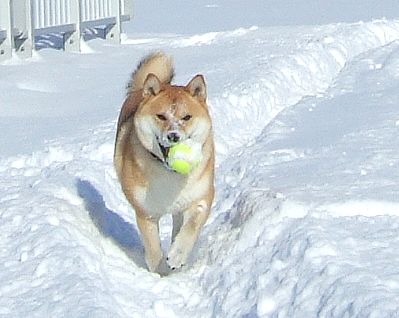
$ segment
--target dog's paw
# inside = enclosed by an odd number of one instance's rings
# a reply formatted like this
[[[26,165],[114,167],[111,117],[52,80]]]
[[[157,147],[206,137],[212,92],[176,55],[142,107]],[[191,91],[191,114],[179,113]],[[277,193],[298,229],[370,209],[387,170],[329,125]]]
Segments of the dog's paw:
[[[187,259],[188,253],[183,250],[184,249],[176,248],[172,246],[172,247],[167,257],[166,261],[168,265],[172,270],[176,270],[180,268],[185,265]]]

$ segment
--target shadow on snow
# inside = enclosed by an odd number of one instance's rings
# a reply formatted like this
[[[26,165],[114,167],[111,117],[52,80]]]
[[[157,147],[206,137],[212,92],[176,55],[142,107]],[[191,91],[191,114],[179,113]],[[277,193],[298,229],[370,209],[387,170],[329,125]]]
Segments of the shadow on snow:
[[[79,196],[84,200],[85,206],[88,211],[91,218],[98,229],[105,237],[109,238],[131,258],[139,267],[146,268],[144,257],[143,247],[137,231],[131,224],[127,222],[112,210],[108,209],[104,201],[103,197],[95,187],[88,180],[77,179],[76,184]]]

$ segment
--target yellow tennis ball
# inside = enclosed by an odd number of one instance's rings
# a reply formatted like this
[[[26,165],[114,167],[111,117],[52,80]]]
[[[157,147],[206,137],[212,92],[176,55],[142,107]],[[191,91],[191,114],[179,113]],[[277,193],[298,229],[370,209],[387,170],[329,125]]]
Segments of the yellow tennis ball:
[[[170,147],[168,156],[171,157],[176,158],[174,157],[185,158],[189,158],[192,152],[192,148],[186,143],[178,143]]]
[[[170,167],[175,171],[181,174],[185,175],[190,173],[194,167],[196,167],[200,161],[201,152],[199,146],[191,145],[187,142],[184,142],[173,145],[169,150],[168,157],[168,163]]]
[[[188,162],[184,160],[179,159],[175,159],[170,163],[170,167],[175,171],[181,174],[183,174],[185,175],[190,173],[192,169],[192,165]]]

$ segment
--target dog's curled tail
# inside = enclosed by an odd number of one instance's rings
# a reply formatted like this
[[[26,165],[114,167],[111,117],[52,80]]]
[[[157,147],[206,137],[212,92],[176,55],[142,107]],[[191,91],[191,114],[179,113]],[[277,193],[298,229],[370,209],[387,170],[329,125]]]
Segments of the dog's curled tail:
[[[142,89],[145,81],[148,75],[152,73],[157,76],[161,83],[168,84],[172,81],[174,74],[173,62],[171,57],[167,55],[162,52],[155,52],[143,58],[133,73],[129,82],[127,86],[127,93],[129,94],[134,91]]]

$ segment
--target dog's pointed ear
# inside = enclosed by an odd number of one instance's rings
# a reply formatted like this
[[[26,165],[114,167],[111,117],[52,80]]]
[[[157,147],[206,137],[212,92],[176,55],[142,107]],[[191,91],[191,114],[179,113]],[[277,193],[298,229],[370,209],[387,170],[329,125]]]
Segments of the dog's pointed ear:
[[[161,83],[157,76],[151,73],[150,72],[144,82],[143,87],[143,97],[155,96],[160,92],[161,88]]]
[[[196,98],[202,102],[206,102],[205,101],[207,97],[206,86],[204,78],[202,75],[197,75],[187,84],[186,88],[192,96]]]

